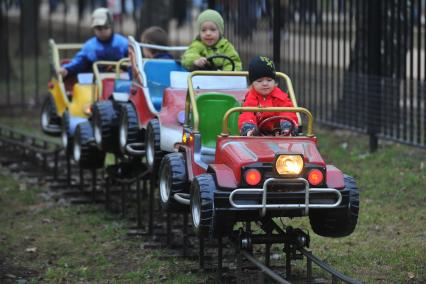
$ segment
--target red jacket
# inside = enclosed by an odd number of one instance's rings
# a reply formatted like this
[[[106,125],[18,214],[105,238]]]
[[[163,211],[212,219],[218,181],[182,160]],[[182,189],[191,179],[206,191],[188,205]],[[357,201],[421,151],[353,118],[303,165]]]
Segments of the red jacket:
[[[265,96],[257,93],[253,87],[246,94],[245,100],[243,104],[244,107],[292,107],[294,106],[288,95],[279,88],[275,87],[269,95]],[[250,112],[243,112],[239,117],[238,124],[239,130],[246,123],[252,123],[257,125],[263,120],[269,117],[274,116],[283,116],[287,118],[292,119],[298,127],[298,119],[296,113],[286,112],[260,112],[256,113]],[[271,128],[274,126],[271,124],[264,127]]]

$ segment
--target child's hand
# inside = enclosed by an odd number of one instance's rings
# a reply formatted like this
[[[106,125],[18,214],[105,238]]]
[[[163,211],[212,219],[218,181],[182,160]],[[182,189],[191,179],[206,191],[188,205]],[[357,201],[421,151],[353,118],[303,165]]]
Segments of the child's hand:
[[[200,57],[200,58],[194,61],[194,65],[198,67],[202,68],[206,65],[208,61],[207,58],[203,57]]]
[[[66,77],[68,73],[67,69],[66,69],[62,67],[61,67],[58,72],[62,77]]]
[[[240,134],[243,136],[251,136],[255,135],[256,127],[257,126],[253,123],[244,123],[244,124],[240,130]]]
[[[295,125],[288,121],[281,121],[280,124],[281,131],[281,135],[286,136],[293,135],[293,136],[297,134],[297,128]]]

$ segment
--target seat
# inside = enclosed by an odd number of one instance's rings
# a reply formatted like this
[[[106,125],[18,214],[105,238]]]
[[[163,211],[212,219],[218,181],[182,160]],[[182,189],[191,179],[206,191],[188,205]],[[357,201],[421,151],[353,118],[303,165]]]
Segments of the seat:
[[[101,99],[104,100],[108,99],[110,95],[114,92],[115,80],[114,78],[104,78],[106,79],[102,79],[102,90]]]
[[[130,93],[130,89],[132,84],[132,81],[131,80],[119,79],[115,79],[114,86],[114,92],[125,93]]]
[[[199,130],[201,137],[202,153],[214,154],[214,150],[216,146],[216,142],[217,136],[221,133],[223,118],[226,112],[233,107],[239,107],[240,103],[233,95],[221,93],[204,93],[196,97],[196,101],[199,117]],[[238,135],[239,132],[238,127],[238,121],[239,113],[233,113],[230,117],[228,123],[231,135]]]
[[[156,110],[160,112],[164,91],[164,89],[170,86],[170,73],[173,71],[186,71],[179,63],[174,60],[147,60],[144,64],[144,71],[146,75],[149,92],[152,102]]]

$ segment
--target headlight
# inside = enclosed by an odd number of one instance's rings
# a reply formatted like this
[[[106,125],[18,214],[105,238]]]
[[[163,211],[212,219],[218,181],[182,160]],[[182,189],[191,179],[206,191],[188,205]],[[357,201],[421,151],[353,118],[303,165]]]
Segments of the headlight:
[[[184,133],[183,132],[182,141],[184,144],[188,143],[192,143],[193,139],[193,136],[188,133]]]
[[[91,115],[92,113],[92,105],[90,104],[86,104],[85,106],[84,104],[83,111],[86,115]]]
[[[285,154],[281,154],[283,155],[278,155],[275,161],[275,167],[276,171],[279,175],[286,176],[296,176],[300,175],[303,169],[304,165],[303,156],[301,155]]]

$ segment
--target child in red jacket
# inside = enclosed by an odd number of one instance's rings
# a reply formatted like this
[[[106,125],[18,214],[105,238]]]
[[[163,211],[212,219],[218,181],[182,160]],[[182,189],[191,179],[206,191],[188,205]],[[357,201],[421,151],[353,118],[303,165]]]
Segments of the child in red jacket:
[[[251,84],[250,90],[246,95],[243,107],[292,107],[294,106],[287,93],[278,88],[275,81],[276,76],[275,67],[271,59],[263,56],[259,56],[252,59],[249,65],[249,80]],[[250,112],[245,112],[240,115],[238,123],[241,135],[246,136],[251,136],[255,134],[258,125],[267,118],[274,116],[281,116],[293,121],[293,124],[286,119],[268,121],[262,129],[270,130],[271,134],[279,135],[280,134],[287,135],[297,133],[297,117],[296,113],[288,112],[260,112],[256,113]],[[280,131],[273,131],[277,129]]]

